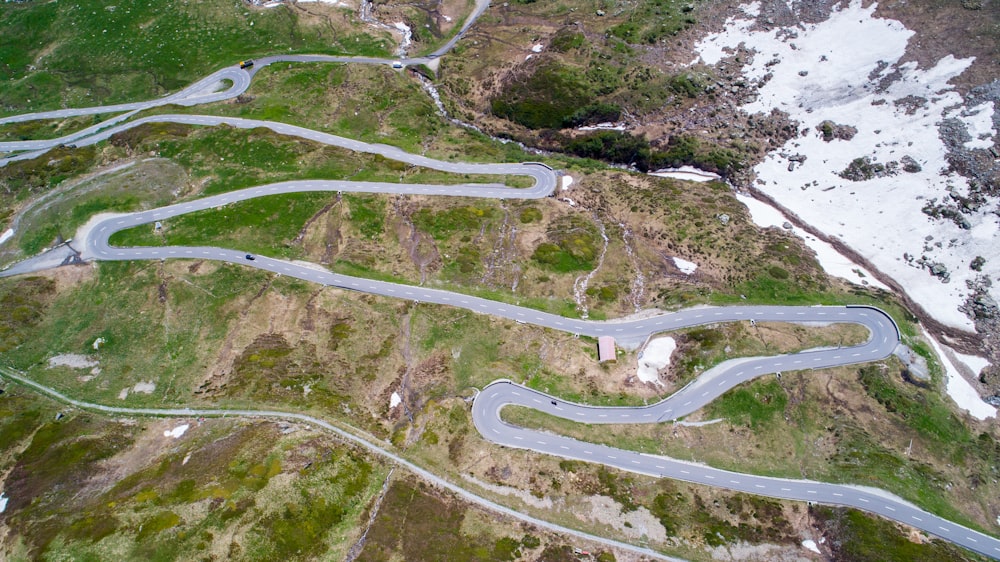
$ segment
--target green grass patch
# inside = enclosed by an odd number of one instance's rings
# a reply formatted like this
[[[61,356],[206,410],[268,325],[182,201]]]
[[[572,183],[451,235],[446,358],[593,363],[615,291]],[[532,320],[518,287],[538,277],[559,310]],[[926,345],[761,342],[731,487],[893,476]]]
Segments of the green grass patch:
[[[643,44],[652,45],[663,42],[696,22],[693,16],[694,5],[690,2],[678,0],[653,0],[637,4],[632,7],[625,21],[612,27],[607,31],[610,35],[632,44]],[[610,10],[612,4],[608,1],[601,4],[607,6]]]
[[[784,410],[788,402],[787,394],[781,386],[775,380],[757,381],[729,391],[707,406],[707,416],[711,418],[722,417],[735,424],[742,424],[757,429],[772,423]]]
[[[39,277],[26,277],[0,284],[0,308],[4,313],[0,318],[0,353],[15,349],[27,340],[31,331],[40,321],[55,296],[56,290],[55,282],[50,279]]]
[[[428,233],[438,240],[446,239],[455,233],[460,231],[473,232],[477,231],[497,216],[498,212],[489,201],[481,204],[458,207],[452,207],[442,211],[436,211],[426,208],[419,209],[412,217],[415,226]]]
[[[142,225],[115,233],[109,241],[116,246],[158,246],[162,245],[185,246],[211,245],[267,255],[273,257],[293,258],[301,256],[301,248],[293,243],[308,220],[335,200],[336,195],[328,193],[294,193],[292,194],[260,197],[228,205],[218,210],[212,209],[190,213],[162,221],[163,227],[162,231],[155,231],[152,225]]]
[[[254,295],[269,276],[258,271],[226,265],[201,274],[193,274],[184,282],[168,283],[159,277],[157,264],[150,262],[105,262],[100,264],[96,278],[83,282],[55,297],[46,312],[30,330],[19,346],[6,352],[6,360],[14,367],[28,372],[30,376],[83,400],[114,402],[121,388],[141,381],[153,381],[161,391],[152,395],[136,394],[130,397],[132,403],[161,404],[182,396],[185,401],[190,400],[186,385],[172,386],[169,382],[179,375],[183,377],[198,376],[228,330],[228,323],[239,313],[241,300]],[[79,381],[74,371],[65,367],[45,369],[48,358],[63,353],[79,353],[100,361],[102,376],[116,384],[94,385]],[[91,344],[100,336],[106,342],[97,353]],[[161,294],[170,299],[171,307],[167,309],[157,297]],[[4,279],[0,284],[5,290],[18,280]]]
[[[501,93],[491,101],[491,110],[493,114],[532,129],[559,128],[566,122],[571,122],[580,108],[590,105],[595,99],[588,84],[574,69],[566,67],[547,57],[539,57],[539,62],[526,71],[523,79],[511,81]]]
[[[0,142],[36,140],[43,140],[63,137],[99,123],[115,115],[89,115],[87,116],[73,117],[62,119],[38,120],[0,124]]]
[[[222,66],[235,64],[242,59],[273,53],[319,53],[388,56],[393,44],[389,36],[339,20],[320,24],[285,6],[267,10],[251,10],[240,4],[218,0],[186,4],[96,0],[81,4],[47,3],[9,4],[0,14],[0,73],[0,105],[6,114],[71,107],[81,107],[149,99],[178,90]]]
[[[891,379],[888,371],[875,365],[867,365],[858,370],[859,379],[868,394],[877,401],[890,413],[900,418],[910,427],[927,438],[946,444],[974,449],[973,437],[968,428],[938,396],[911,385],[903,385]]]
[[[173,163],[160,159],[141,162],[118,172],[101,175],[63,190],[58,196],[39,201],[23,212],[15,239],[25,255],[32,255],[49,246],[58,238],[65,240],[72,238],[79,227],[97,213],[111,211],[122,212],[133,211],[165,205],[171,203],[178,186],[186,183],[187,179],[183,169]]]
[[[936,538],[926,542],[915,542],[904,536],[898,529],[895,523],[851,509],[820,506],[809,506],[810,515],[831,537],[830,543],[835,559],[847,562],[863,562],[873,560],[888,562],[926,562],[980,560],[982,558]]]
[[[546,268],[559,273],[592,270],[603,247],[603,241],[596,225],[583,217],[573,215],[562,218],[551,224],[548,230],[548,240],[539,245],[532,254],[532,259]]]
[[[323,179],[385,182],[406,184],[421,183],[441,184],[486,183],[493,184],[508,181],[515,186],[527,186],[524,178],[512,176],[476,175],[453,174],[409,165],[377,155],[358,153],[297,138],[277,134],[266,128],[243,130],[226,126],[205,128],[167,123],[152,123],[125,131],[110,138],[110,144],[138,152],[154,151],[181,164],[196,178],[209,178],[203,193],[214,194],[276,181],[303,179]]]
[[[496,538],[466,534],[462,531],[463,521],[466,517],[465,506],[446,497],[439,497],[437,493],[422,483],[417,483],[407,480],[400,480],[394,482],[387,492],[376,520],[370,529],[364,549],[357,560],[364,562],[391,559],[399,555],[418,560],[460,560],[503,561],[514,560],[521,544],[517,539],[506,537]]]
[[[0,220],[9,216],[9,211],[17,203],[42,194],[69,178],[82,174],[92,169],[97,162],[97,150],[92,147],[74,148],[57,147],[37,158],[12,162],[0,168],[0,209],[7,209],[7,213],[0,211]]]

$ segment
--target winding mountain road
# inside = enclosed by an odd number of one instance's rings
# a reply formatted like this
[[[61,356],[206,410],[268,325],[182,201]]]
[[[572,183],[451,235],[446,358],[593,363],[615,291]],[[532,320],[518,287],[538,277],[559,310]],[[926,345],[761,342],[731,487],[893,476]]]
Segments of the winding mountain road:
[[[273,131],[351,150],[377,154],[412,165],[461,174],[519,175],[534,179],[533,187],[521,189],[494,184],[431,185],[327,180],[292,181],[263,185],[140,212],[106,216],[90,225],[81,240],[82,258],[101,261],[187,258],[210,259],[254,267],[324,285],[409,300],[453,306],[555,330],[590,336],[611,335],[627,345],[638,345],[655,333],[704,324],[749,320],[809,323],[849,322],[866,326],[871,336],[862,346],[814,350],[794,354],[733,360],[716,367],[664,401],[647,407],[621,408],[572,404],[506,380],[495,381],[478,394],[472,405],[474,425],[486,439],[505,446],[526,449],[560,457],[604,464],[628,471],[779,498],[855,507],[914,527],[985,555],[1000,559],[1000,540],[935,516],[891,494],[871,488],[749,475],[590,443],[512,425],[501,419],[504,406],[524,406],[566,419],[589,424],[628,423],[656,423],[681,417],[697,410],[738,384],[772,373],[864,363],[890,356],[900,339],[896,324],[882,311],[866,306],[825,307],[736,306],[696,308],[639,319],[601,322],[571,319],[527,308],[449,291],[335,274],[316,265],[307,265],[261,256],[249,261],[244,250],[210,247],[120,248],[108,243],[115,232],[201,210],[219,207],[259,197],[311,191],[348,192],[502,198],[542,198],[555,190],[560,175],[542,163],[476,164],[440,161],[408,153],[391,146],[370,144],[287,124],[239,118],[198,115],[161,115],[128,121],[136,111],[166,104],[193,105],[232,98],[245,91],[259,68],[277,62],[318,62],[392,64],[393,60],[315,55],[291,55],[259,58],[251,69],[225,68],[172,95],[152,101],[84,109],[70,109],[2,118],[2,123],[106,113],[128,113],[61,139],[0,143],[0,151],[27,151],[0,162],[31,156],[63,143],[83,146],[100,142],[118,132],[150,122],[170,122],[200,126],[267,127]],[[326,422],[296,413],[211,410],[143,410],[86,405],[101,411],[158,415],[256,415],[302,420],[342,433]],[[439,483],[443,481],[411,463],[381,450],[412,470]],[[2,277],[31,271],[30,260],[0,272]],[[404,60],[404,64],[428,63],[434,56]],[[25,379],[21,381],[50,394],[55,392]],[[343,436],[357,442],[359,438],[344,432]],[[59,399],[83,405],[61,394]],[[465,496],[469,493],[447,483]]]

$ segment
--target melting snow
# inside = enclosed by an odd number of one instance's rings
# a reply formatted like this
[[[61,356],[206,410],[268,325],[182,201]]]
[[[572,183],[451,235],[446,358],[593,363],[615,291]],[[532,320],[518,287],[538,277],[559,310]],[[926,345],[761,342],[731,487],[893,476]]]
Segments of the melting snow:
[[[562,185],[561,186],[562,190],[567,190],[574,181],[572,177],[568,175],[561,176],[561,181]]]
[[[152,382],[144,382],[140,381],[133,386],[132,391],[139,393],[150,394],[155,391],[156,385]]]
[[[806,539],[808,540],[803,540],[801,544],[805,548],[818,554],[821,554],[821,552],[818,548],[816,542],[810,539]]]
[[[967,367],[977,376],[990,364],[989,360],[981,357],[953,352],[954,355]]]
[[[870,272],[855,263],[839,252],[829,244],[793,226],[789,231],[803,239],[806,245],[816,253],[818,262],[828,274],[843,278],[853,283],[871,286],[887,290],[886,286],[874,278]],[[737,199],[749,208],[752,221],[760,227],[783,226],[786,222],[784,216],[777,210],[763,202],[742,194],[737,194]]]
[[[175,428],[171,430],[164,431],[164,436],[166,437],[179,438],[189,429],[190,425],[189,424],[185,424]]]
[[[678,257],[672,257],[676,267],[684,274],[689,275],[695,272],[698,266],[696,263],[688,261]]]
[[[720,179],[720,175],[710,172],[704,171],[694,167],[688,166],[683,166],[679,168],[668,168],[655,171],[650,173],[650,175],[661,177],[690,181],[701,182],[708,182]]]
[[[396,392],[392,392],[390,399],[390,409],[393,409],[401,403],[401,396]]]
[[[543,45],[541,44],[535,44],[530,50],[534,53],[540,53],[543,49]]]
[[[975,255],[996,255],[997,221],[990,204],[967,216],[972,229],[960,230],[951,221],[930,219],[920,211],[929,200],[947,198],[949,188],[962,195],[968,191],[967,179],[950,172],[937,125],[963,102],[947,81],[964,71],[973,61],[949,56],[922,70],[913,62],[899,62],[913,33],[896,20],[874,17],[875,4],[865,7],[858,1],[835,9],[826,21],[789,30],[752,31],[753,19],[730,18],[722,32],[706,38],[697,45],[701,60],[714,65],[741,44],[757,53],[743,69],[746,77],[761,84],[757,99],[743,107],[749,112],[768,113],[775,109],[787,112],[808,133],[789,140],[754,169],[764,191],[795,214],[824,233],[838,237],[906,289],[907,293],[941,322],[971,331],[973,325],[958,309],[969,293],[965,283],[977,274],[967,266]],[[855,159],[865,156],[884,164],[910,156],[922,169],[853,183],[836,175]],[[825,142],[816,127],[825,120],[858,128],[853,139]],[[903,253],[942,263],[952,275],[948,285],[904,257]],[[992,132],[985,118],[990,108],[964,111],[974,139]],[[1000,260],[988,260],[982,273],[994,279],[1000,274]],[[808,156],[804,163],[787,160],[794,153]],[[1000,301],[1000,283],[989,292]],[[759,7],[745,6],[745,13],[755,13]],[[883,90],[871,82],[886,79]]]
[[[4,493],[0,493],[0,513],[3,513],[5,511],[9,498],[6,497]]]
[[[972,139],[964,143],[965,147],[970,149],[979,148],[988,149],[994,145],[993,117],[995,110],[995,103],[991,101],[973,107],[965,111],[957,111],[957,116],[966,126],[968,132]]]
[[[12,237],[14,234],[14,230],[9,228],[1,234],[0,235],[0,244],[2,244]]]
[[[946,372],[947,380],[946,390],[948,394],[959,407],[969,412],[971,416],[979,420],[996,417],[997,413],[997,408],[983,401],[976,389],[965,379],[944,352],[938,342],[925,333],[925,337],[931,344],[941,361]]]
[[[643,382],[649,382],[663,385],[658,376],[658,371],[669,365],[672,354],[676,348],[676,341],[671,337],[662,337],[650,341],[639,355],[638,362],[637,377]]]
[[[58,366],[63,366],[80,369],[97,367],[99,362],[83,355],[77,354],[62,354],[49,358],[47,367],[52,368]]]
[[[604,123],[599,123],[595,125],[591,126],[582,126],[577,128],[577,130],[584,131],[605,130],[626,131],[626,126],[609,122]]]

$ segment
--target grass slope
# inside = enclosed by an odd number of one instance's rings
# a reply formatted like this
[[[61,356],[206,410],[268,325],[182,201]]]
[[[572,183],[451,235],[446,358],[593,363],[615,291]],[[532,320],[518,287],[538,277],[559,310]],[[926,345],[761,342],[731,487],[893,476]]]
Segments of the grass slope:
[[[251,9],[242,4],[221,0],[202,1],[197,3],[90,0],[71,4],[62,2],[7,4],[0,16],[0,114],[12,114],[53,109],[63,106],[80,107],[143,100],[176,91],[217,68],[262,54],[308,52],[386,56],[391,48],[391,38],[362,27],[351,18],[308,18],[300,11],[285,7],[263,10]]]

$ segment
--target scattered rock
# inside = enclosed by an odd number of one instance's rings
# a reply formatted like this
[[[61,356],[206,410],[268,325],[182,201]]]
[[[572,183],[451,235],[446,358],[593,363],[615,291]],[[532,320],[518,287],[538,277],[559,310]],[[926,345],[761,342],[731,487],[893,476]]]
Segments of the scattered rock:
[[[903,378],[908,382],[922,386],[931,382],[931,378],[928,366],[925,359],[906,346],[901,344],[894,349],[893,353],[904,364]]]
[[[982,267],[985,265],[986,261],[982,256],[976,256],[970,264],[970,269],[978,272],[982,271]]]
[[[904,172],[911,173],[918,173],[922,171],[922,168],[918,162],[909,155],[905,155],[900,159],[900,163]]]
[[[886,164],[876,162],[869,156],[854,159],[844,170],[838,173],[839,176],[850,181],[855,181],[857,182],[896,175],[897,174],[898,162],[893,161]]]
[[[830,142],[835,139],[839,139],[849,141],[857,134],[857,128],[849,125],[840,125],[828,120],[823,120],[816,128],[820,133],[825,142]]]
[[[906,115],[913,115],[919,110],[926,107],[928,99],[922,97],[913,95],[902,97],[893,101],[893,104],[899,108],[903,109]]]

